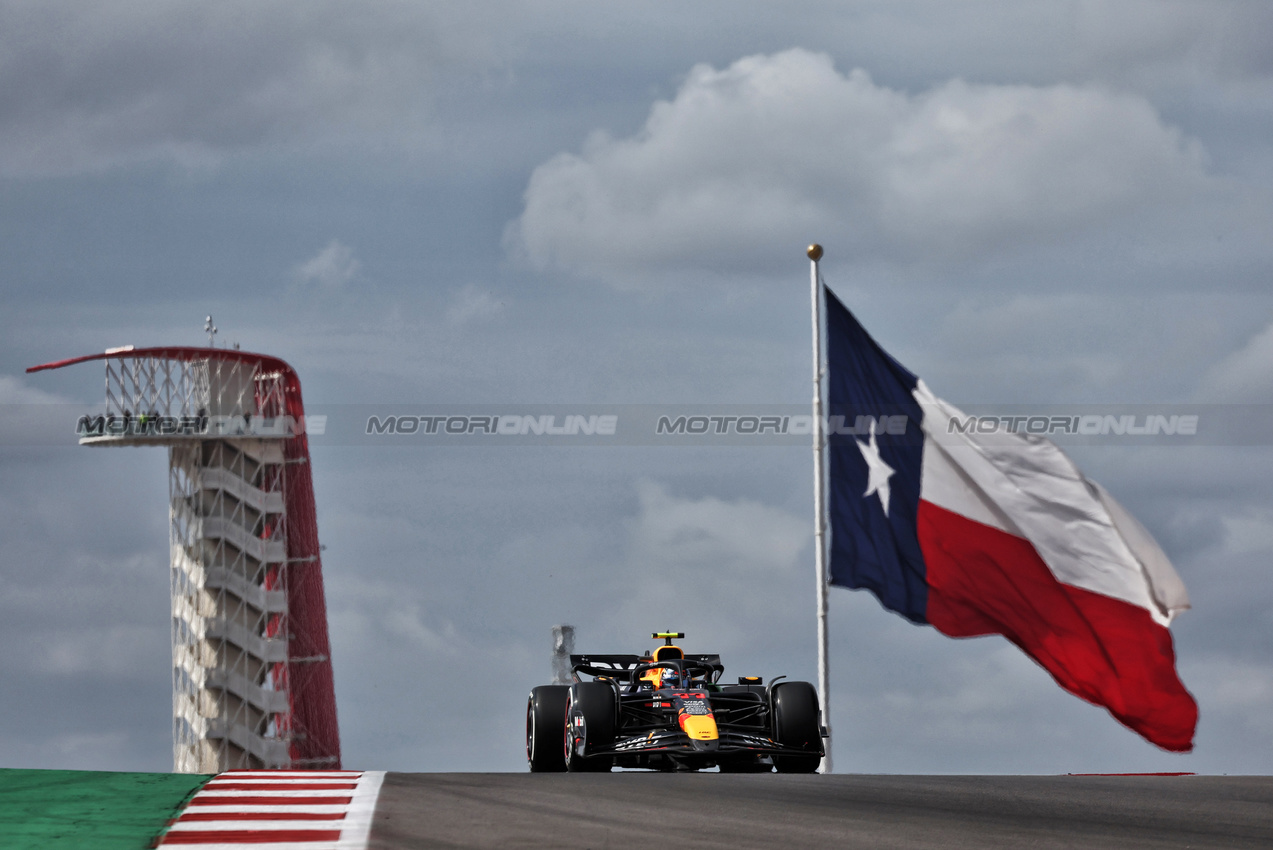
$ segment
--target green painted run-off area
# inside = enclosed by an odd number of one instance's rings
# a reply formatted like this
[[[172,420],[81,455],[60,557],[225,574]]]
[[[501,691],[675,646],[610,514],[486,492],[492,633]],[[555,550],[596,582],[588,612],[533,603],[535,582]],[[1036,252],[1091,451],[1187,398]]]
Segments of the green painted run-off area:
[[[209,779],[209,775],[0,769],[0,846],[7,850],[89,850],[145,850],[185,803]]]

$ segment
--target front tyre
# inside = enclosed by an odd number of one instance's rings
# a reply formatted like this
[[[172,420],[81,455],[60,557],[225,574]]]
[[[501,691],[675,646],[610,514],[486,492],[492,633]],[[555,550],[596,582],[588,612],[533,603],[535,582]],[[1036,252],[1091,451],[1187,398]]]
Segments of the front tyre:
[[[822,761],[822,749],[819,702],[815,689],[808,682],[785,682],[774,686],[771,696],[773,716],[773,739],[785,748],[810,751],[808,755],[775,755],[773,760],[778,773],[814,773]]]
[[[609,772],[613,765],[613,756],[594,756],[590,753],[612,747],[614,743],[617,706],[614,689],[605,682],[583,682],[570,686],[567,698],[564,735],[564,759],[568,772]]]
[[[528,699],[526,722],[526,750],[530,772],[559,772],[567,770],[564,758],[563,725],[570,688],[566,686],[547,685],[537,687],[532,690]]]

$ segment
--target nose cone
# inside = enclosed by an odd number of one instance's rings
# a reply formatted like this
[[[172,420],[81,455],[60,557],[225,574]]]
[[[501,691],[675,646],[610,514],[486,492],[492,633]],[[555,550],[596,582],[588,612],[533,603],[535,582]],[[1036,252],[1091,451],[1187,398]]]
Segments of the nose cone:
[[[719,746],[719,738],[717,726],[712,715],[682,715],[682,728],[689,738],[695,750],[706,752],[716,752]]]
[[[692,741],[716,741],[719,736],[717,726],[714,719],[711,715],[682,715],[681,722],[682,729]]]

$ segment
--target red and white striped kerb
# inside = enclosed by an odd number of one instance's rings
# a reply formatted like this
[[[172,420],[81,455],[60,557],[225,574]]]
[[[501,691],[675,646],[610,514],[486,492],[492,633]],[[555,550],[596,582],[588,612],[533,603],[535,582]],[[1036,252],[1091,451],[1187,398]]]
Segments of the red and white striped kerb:
[[[255,847],[277,850],[366,850],[373,813],[385,772],[331,771],[233,771],[216,775],[196,793],[158,842],[159,847],[189,845],[209,850],[240,850]]]

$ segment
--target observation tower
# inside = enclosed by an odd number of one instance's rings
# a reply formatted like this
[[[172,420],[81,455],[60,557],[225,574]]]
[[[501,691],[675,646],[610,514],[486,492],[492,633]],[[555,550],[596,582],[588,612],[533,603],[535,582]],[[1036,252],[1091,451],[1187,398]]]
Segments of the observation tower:
[[[237,769],[339,769],[340,750],[314,497],[300,383],[293,368],[271,356],[218,348],[170,347],[135,349],[128,347],[29,368],[30,373],[94,360],[105,363],[105,413],[80,417],[77,428],[81,446],[163,446],[168,449],[172,626],[174,772],[213,773]]]

